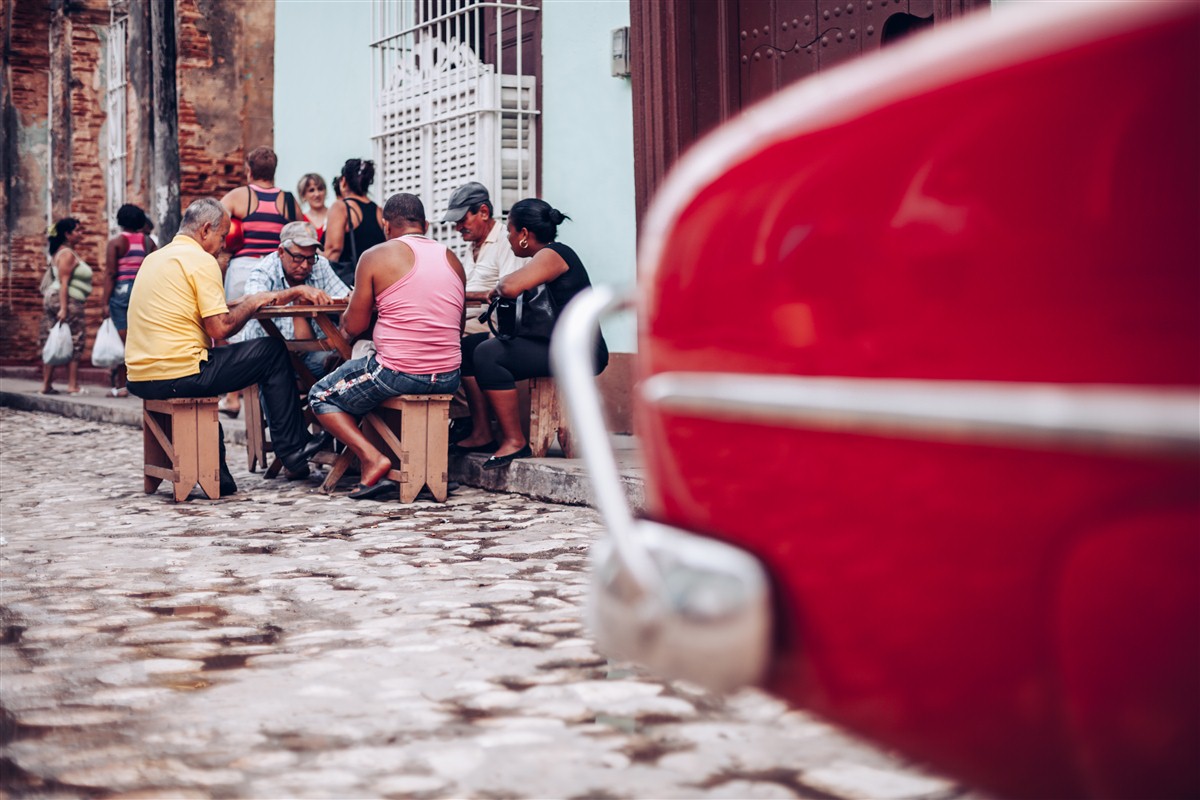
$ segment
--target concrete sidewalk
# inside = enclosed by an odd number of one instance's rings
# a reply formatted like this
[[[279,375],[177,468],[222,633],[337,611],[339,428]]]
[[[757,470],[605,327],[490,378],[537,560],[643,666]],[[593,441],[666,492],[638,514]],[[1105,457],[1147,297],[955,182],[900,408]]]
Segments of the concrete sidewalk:
[[[547,458],[517,460],[506,469],[484,472],[481,467],[487,456],[475,455],[451,459],[449,479],[461,484],[500,492],[517,493],[545,501],[571,505],[594,505],[592,488],[581,460],[555,457],[553,449]],[[0,376],[0,404],[23,410],[45,412],[73,418],[141,427],[141,401],[135,397],[115,398],[108,395],[103,387],[85,384],[85,393],[70,396],[62,389],[60,395],[41,395],[39,381],[20,377]],[[612,435],[623,486],[631,506],[637,512],[643,508],[643,483],[640,457],[635,437],[623,435]],[[231,462],[244,457],[245,429],[243,419],[230,420],[222,416],[222,424]]]

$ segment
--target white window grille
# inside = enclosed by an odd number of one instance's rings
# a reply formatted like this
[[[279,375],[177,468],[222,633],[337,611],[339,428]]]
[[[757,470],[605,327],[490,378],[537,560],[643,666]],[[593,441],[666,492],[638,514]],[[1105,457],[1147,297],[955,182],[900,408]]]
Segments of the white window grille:
[[[405,191],[421,197],[431,222],[430,235],[460,251],[464,244],[449,224],[437,222],[446,210],[451,192],[464,183],[475,180],[487,186],[497,213],[504,216],[516,201],[536,194],[537,97],[535,53],[539,49],[536,0],[374,0],[373,31],[375,108],[372,133],[382,197]]]
[[[107,215],[110,233],[117,232],[116,213],[125,202],[127,147],[126,124],[126,95],[127,79],[126,58],[127,26],[128,16],[110,21],[108,36],[107,59],[107,160],[106,181]]]

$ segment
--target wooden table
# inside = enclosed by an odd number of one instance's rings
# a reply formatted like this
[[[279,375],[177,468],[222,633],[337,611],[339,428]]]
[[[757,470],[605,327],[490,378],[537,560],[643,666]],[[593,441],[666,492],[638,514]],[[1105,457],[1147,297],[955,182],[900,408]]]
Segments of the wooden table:
[[[345,361],[351,358],[351,344],[341,332],[336,317],[346,310],[348,301],[336,301],[328,304],[310,305],[263,306],[252,317],[259,322],[267,334],[284,342],[288,349],[298,380],[297,390],[305,396],[317,379],[304,362],[302,356],[310,352],[337,352]],[[259,465],[265,468],[267,477],[274,477],[283,466],[277,457],[268,465],[266,453],[272,450],[266,436],[257,384],[244,390],[246,421],[247,453],[250,471],[254,472]],[[314,321],[326,338],[290,339],[284,336],[273,320],[280,318],[306,318]],[[306,418],[310,424],[318,424],[314,416],[305,408]]]

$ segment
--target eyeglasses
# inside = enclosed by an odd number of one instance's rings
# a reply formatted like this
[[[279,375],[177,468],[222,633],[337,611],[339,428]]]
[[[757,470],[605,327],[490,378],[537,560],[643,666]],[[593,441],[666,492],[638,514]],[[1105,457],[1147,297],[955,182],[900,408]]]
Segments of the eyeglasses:
[[[306,256],[301,254],[296,253],[285,247],[284,250],[294,261],[313,264],[316,258],[316,254]]]

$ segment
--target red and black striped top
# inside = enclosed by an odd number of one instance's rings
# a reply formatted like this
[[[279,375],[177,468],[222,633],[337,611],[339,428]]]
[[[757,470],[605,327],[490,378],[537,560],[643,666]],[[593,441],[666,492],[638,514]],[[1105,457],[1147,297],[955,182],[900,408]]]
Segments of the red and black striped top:
[[[128,247],[126,251],[118,260],[117,266],[118,272],[116,281],[133,281],[146,254],[144,234],[122,231],[122,236],[128,241]]]
[[[243,245],[233,257],[264,257],[277,249],[280,242],[280,230],[290,221],[277,211],[276,200],[281,190],[277,188],[263,189],[252,185],[248,187],[257,197],[257,207],[242,220]]]

